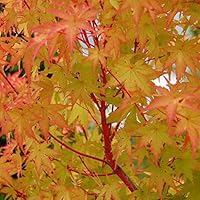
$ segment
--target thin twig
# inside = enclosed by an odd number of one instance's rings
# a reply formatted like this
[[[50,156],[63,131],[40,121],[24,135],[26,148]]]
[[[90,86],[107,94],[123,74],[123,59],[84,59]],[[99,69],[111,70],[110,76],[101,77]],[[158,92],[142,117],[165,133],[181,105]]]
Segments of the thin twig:
[[[49,132],[49,135],[56,141],[67,149],[71,151],[77,155],[89,158],[94,160],[99,161],[103,163],[105,163],[105,160],[92,156],[78,151],[72,148],[59,139]]]
[[[118,122],[111,136],[111,142],[115,136],[116,133],[121,123],[121,122],[122,121]]]
[[[100,177],[104,177],[114,175],[116,174],[114,172],[108,173],[103,173],[99,174],[95,172],[90,173],[90,174],[82,172],[80,172],[74,169],[70,168],[68,168],[68,170],[74,172],[78,174],[80,174],[84,176],[87,176],[98,177],[96,176]]]
[[[87,111],[90,115],[98,127],[101,127],[95,118],[90,111],[89,108],[86,108],[84,107],[80,104],[76,102],[77,106],[78,105]]]

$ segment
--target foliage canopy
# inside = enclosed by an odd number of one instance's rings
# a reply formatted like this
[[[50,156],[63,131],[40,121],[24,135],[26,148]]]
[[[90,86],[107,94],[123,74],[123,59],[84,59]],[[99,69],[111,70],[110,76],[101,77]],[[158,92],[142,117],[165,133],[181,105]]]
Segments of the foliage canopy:
[[[174,199],[199,199],[200,171],[200,150],[199,146],[200,136],[200,34],[200,0],[194,0],[29,0],[1,0],[0,5],[0,121],[0,192],[6,199],[63,200],[94,200],[123,200],[132,199],[141,200]],[[165,87],[160,83],[161,78],[166,82]]]

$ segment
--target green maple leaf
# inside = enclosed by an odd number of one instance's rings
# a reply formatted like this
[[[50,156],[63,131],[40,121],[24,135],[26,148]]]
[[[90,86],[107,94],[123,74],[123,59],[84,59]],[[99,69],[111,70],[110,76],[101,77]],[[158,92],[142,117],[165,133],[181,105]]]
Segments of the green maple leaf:
[[[148,187],[146,186],[148,185],[143,184],[141,187],[140,185],[140,189],[136,191],[131,195],[139,200],[144,200],[142,199],[149,200],[154,200],[159,198],[157,193],[153,192],[150,192]]]
[[[56,156],[56,152],[49,148],[49,145],[44,143],[39,145],[36,144],[38,143],[33,143],[30,147],[29,152],[30,150],[30,156],[29,154],[28,162],[30,162],[30,161],[34,163],[36,168],[37,173],[40,174],[42,173],[43,169],[48,169],[46,170],[51,171],[53,166],[52,164],[53,164],[51,160],[50,161],[50,157]]]
[[[121,83],[125,85],[126,89],[131,90],[129,91],[141,90],[144,94],[149,95],[151,95],[153,90],[153,85],[150,81],[155,78],[155,72],[147,65],[142,61],[140,60],[134,63],[131,62],[132,55],[127,55],[125,56],[120,58],[118,62],[115,67],[114,66],[113,72],[115,72],[117,78]],[[111,79],[110,82],[112,85],[116,80]]]
[[[160,123],[156,122],[149,124],[148,125],[135,130],[136,134],[137,134],[138,132],[141,137],[139,141],[139,146],[141,146],[141,147],[150,145],[150,148],[156,158],[158,158],[159,155],[164,147],[164,144],[169,144],[170,146],[173,142],[172,138],[168,135],[167,128],[165,124],[161,122]]]
[[[117,195],[116,190],[114,185],[106,185],[104,186],[103,186],[97,198],[97,200],[101,200],[101,199],[103,196],[105,200],[111,200],[109,199],[113,198],[117,200],[119,200],[119,196]]]
[[[197,173],[194,173],[194,180],[192,182],[188,180],[183,186],[183,189],[182,194],[186,195],[184,196],[186,197],[187,195],[187,199],[190,200],[197,200],[199,199],[200,191],[200,183],[199,185],[200,176],[199,172],[195,172]]]
[[[170,187],[175,188],[174,182],[172,176],[174,174],[173,170],[169,167],[165,165],[158,166],[152,165],[148,167],[147,170],[148,171],[151,173],[149,181],[150,188],[155,187],[161,199],[162,197],[163,186],[166,184],[168,186],[172,186]]]
[[[197,164],[196,160],[192,159],[191,154],[190,152],[184,152],[180,155],[181,156],[174,161],[174,165],[175,171],[177,175],[182,175],[191,181],[193,181],[193,171],[197,166]]]

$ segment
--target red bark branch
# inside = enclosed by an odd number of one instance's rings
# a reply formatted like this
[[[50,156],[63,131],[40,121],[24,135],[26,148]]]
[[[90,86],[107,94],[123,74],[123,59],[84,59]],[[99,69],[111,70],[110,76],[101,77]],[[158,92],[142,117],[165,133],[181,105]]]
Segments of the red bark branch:
[[[125,173],[121,167],[117,164],[115,159],[113,157],[112,148],[111,131],[111,127],[109,123],[107,123],[106,118],[106,110],[107,106],[105,100],[104,101],[105,95],[103,91],[100,95],[102,98],[99,103],[93,93],[90,97],[97,106],[100,112],[102,132],[104,141],[104,146],[105,160],[104,160],[88,155],[78,152],[72,149],[65,144],[64,145],[66,148],[72,151],[78,155],[79,155],[90,158],[100,161],[109,165],[113,171],[124,183],[129,189],[132,192],[136,190],[137,188],[135,185]],[[107,72],[109,72],[100,62],[101,68],[101,80],[104,85],[106,85],[107,81]],[[86,44],[88,47],[89,41],[86,32],[82,31],[82,37],[83,37]],[[121,83],[116,79],[127,93],[128,94],[130,98],[131,97],[130,93],[127,91],[125,87],[123,87]],[[98,40],[94,39],[95,45],[99,48]],[[62,141],[60,141],[56,138],[53,136],[58,142],[62,143]]]
[[[110,125],[107,123],[106,118],[106,104],[104,100],[101,100],[101,104],[100,111],[101,116],[102,132],[104,140],[104,145],[105,157],[108,164],[116,175],[120,178],[129,189],[132,192],[136,190],[137,188],[135,185],[125,173],[121,167],[117,164],[113,157],[111,142],[111,132]],[[105,85],[107,83],[106,76],[106,69],[102,66],[101,65],[102,77],[102,81]],[[101,95],[104,96],[104,94]]]

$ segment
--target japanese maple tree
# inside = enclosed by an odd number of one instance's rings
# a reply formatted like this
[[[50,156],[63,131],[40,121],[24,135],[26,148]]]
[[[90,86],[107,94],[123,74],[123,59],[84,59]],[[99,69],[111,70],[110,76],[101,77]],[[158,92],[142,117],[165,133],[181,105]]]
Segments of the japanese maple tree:
[[[104,200],[144,200],[185,199],[198,200],[200,195],[200,36],[200,0],[194,0],[29,0],[0,0],[0,7],[0,193],[3,199],[18,200]]]

